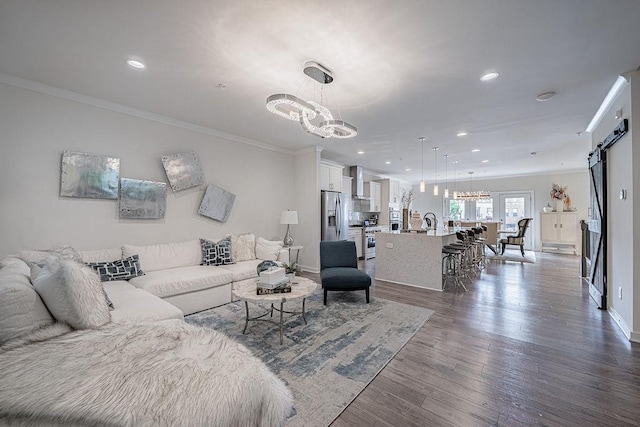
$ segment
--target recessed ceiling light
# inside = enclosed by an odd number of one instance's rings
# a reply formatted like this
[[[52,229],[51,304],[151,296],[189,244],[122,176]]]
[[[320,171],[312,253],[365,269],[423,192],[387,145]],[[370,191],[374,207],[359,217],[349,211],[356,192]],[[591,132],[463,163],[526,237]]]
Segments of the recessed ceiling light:
[[[490,161],[488,160],[483,160],[480,162],[484,163],[488,163]]]
[[[539,94],[536,98],[536,100],[542,102],[546,101],[553,97],[557,93],[553,92],[547,92]]]
[[[139,60],[131,58],[127,58],[126,63],[131,67],[137,69],[142,69],[146,68],[146,65],[142,62]]]
[[[460,131],[462,132],[458,132],[457,135],[459,137],[463,137],[468,135],[468,132],[464,131]]]
[[[481,150],[479,149],[473,149],[470,151],[474,152],[478,152]]]
[[[385,164],[387,164],[387,165],[392,163],[390,162],[392,161],[386,161]]]
[[[364,151],[358,151],[358,154],[364,154]]]
[[[406,168],[405,171],[407,171],[407,172],[412,170],[410,169],[412,168]]]
[[[499,76],[499,73],[497,72],[489,72],[481,76],[480,80],[483,81],[489,81],[495,79]]]

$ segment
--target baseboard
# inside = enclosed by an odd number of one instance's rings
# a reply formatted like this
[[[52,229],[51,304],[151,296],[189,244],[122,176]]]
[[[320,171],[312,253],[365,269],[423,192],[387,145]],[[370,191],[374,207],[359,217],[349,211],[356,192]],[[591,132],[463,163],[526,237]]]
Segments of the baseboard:
[[[608,306],[608,312],[613,319],[618,325],[626,337],[631,341],[640,342],[640,335],[637,333],[632,333],[631,329],[624,320],[614,308]]]

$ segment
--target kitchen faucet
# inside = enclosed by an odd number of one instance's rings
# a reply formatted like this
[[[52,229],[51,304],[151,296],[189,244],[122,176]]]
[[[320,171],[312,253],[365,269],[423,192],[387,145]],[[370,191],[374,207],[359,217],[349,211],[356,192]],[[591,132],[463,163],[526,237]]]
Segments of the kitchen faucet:
[[[426,223],[428,229],[432,228],[434,231],[438,229],[437,228],[438,221],[435,214],[432,212],[427,212],[424,216],[423,218]],[[432,226],[433,223],[433,228]]]

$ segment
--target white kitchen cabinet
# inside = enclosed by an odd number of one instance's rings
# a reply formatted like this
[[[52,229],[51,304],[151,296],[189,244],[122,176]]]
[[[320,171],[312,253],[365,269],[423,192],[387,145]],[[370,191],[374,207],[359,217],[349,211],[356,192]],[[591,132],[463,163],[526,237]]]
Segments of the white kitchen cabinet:
[[[363,258],[363,247],[362,228],[349,228],[348,233],[348,240],[354,241],[356,245],[356,249],[358,258]]]
[[[369,205],[369,212],[381,212],[381,183],[373,181],[365,182],[364,195],[370,198]]]
[[[381,180],[375,180],[381,185],[380,210],[380,215],[378,224],[383,225],[389,225],[389,205],[392,204],[399,208],[400,204],[400,182],[396,180],[386,179]]]
[[[548,213],[541,213],[541,240],[542,246],[541,250],[544,252],[549,252],[570,253],[577,254],[578,226],[578,217],[576,212],[552,212]]]
[[[320,166],[320,184],[321,190],[326,190],[340,192],[342,191],[342,172],[343,168],[340,166],[321,163]]]

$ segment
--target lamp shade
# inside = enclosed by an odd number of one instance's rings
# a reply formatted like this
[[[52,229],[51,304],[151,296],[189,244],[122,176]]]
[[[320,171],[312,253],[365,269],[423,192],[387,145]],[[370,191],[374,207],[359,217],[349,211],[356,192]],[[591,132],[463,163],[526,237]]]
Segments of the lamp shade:
[[[289,211],[282,211],[281,213],[280,220],[280,224],[298,224],[298,216],[297,211],[293,211],[287,210]]]

